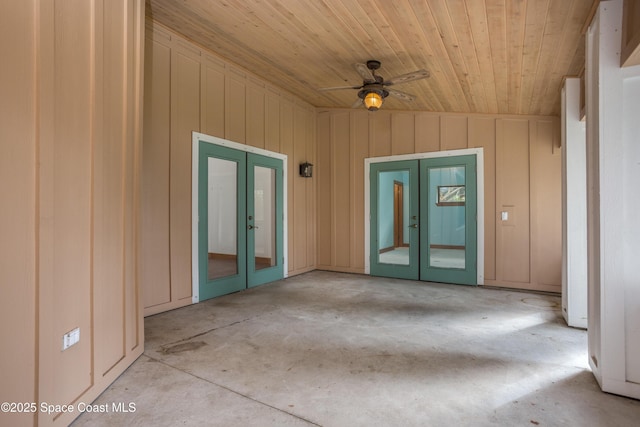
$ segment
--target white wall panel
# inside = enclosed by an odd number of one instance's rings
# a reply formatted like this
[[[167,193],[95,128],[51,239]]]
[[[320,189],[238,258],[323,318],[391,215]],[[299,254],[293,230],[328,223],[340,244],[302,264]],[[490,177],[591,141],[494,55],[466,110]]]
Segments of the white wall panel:
[[[575,327],[587,328],[587,238],[586,173],[586,129],[585,122],[580,121],[580,78],[567,78],[562,93],[562,158],[563,171],[562,175],[563,193],[563,254],[562,305],[563,315],[568,324]]]
[[[638,125],[640,99],[639,94],[640,66],[620,68],[620,57],[622,14],[622,0],[602,1],[587,34],[587,158],[588,194],[589,320],[589,359],[593,373],[604,391],[640,399],[640,337],[639,328],[640,296],[638,290],[640,271],[637,267],[637,255],[640,251],[640,223],[637,218],[640,202],[630,194],[637,194],[637,184],[640,180],[640,137]]]

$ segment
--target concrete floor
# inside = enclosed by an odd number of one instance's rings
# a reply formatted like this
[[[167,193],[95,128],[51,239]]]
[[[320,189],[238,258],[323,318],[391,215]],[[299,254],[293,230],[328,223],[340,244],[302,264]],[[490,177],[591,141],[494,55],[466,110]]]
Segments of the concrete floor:
[[[135,413],[85,413],[76,420],[75,426],[126,425],[149,426],[310,426],[635,426],[640,418],[640,401],[602,393],[587,365],[587,332],[566,327],[561,316],[559,297],[512,291],[408,281],[318,271],[154,316],[145,318],[146,352],[96,400],[95,404],[134,403]]]

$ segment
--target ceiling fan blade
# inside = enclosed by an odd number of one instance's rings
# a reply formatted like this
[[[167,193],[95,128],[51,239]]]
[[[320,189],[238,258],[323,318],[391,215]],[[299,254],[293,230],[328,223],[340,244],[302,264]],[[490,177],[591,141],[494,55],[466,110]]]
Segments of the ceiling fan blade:
[[[389,95],[393,96],[406,102],[410,102],[415,101],[416,97],[407,93],[399,91],[392,89],[386,89],[389,93]]]
[[[357,63],[353,65],[357,71],[366,83],[371,83],[376,82],[375,77],[371,71],[367,66],[366,64],[361,63]]]
[[[423,69],[417,70],[413,72],[397,76],[393,78],[389,79],[384,82],[384,85],[394,85],[408,82],[426,78],[430,76],[429,72]]]
[[[321,91],[342,90],[345,89],[359,89],[363,87],[361,86],[342,86],[338,87],[333,87],[319,88],[316,90]]]
[[[358,108],[364,106],[363,101],[363,100],[359,98],[358,100],[354,102],[354,104],[350,107],[353,108]]]

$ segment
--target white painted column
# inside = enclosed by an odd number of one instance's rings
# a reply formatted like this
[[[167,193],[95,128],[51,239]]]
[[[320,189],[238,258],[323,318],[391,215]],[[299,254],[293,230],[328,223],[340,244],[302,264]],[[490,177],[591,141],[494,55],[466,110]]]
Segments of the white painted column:
[[[620,68],[622,16],[622,0],[602,1],[587,34],[587,112],[587,157],[588,253],[589,311],[588,315],[589,361],[593,372],[601,388],[605,391],[640,399],[640,219],[640,198],[637,193],[640,182],[640,66]]]
[[[580,106],[580,78],[567,78],[562,89],[562,115],[561,119],[562,131],[562,166],[563,236],[562,291],[562,310],[564,318],[569,326],[581,328],[587,328],[587,256],[586,155],[586,127],[585,122],[581,121]]]

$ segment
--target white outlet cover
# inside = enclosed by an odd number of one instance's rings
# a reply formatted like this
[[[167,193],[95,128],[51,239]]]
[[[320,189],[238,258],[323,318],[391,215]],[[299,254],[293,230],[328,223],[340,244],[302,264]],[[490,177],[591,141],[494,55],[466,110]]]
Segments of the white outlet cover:
[[[76,328],[71,331],[67,332],[63,337],[63,344],[62,349],[63,351],[74,345],[79,342],[80,336],[80,328]]]

